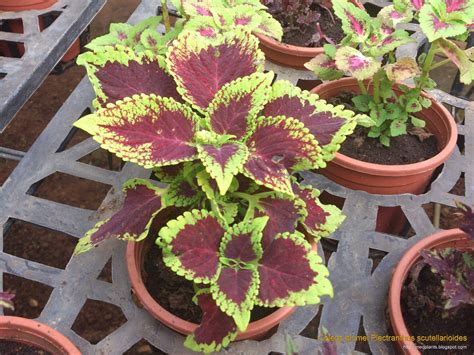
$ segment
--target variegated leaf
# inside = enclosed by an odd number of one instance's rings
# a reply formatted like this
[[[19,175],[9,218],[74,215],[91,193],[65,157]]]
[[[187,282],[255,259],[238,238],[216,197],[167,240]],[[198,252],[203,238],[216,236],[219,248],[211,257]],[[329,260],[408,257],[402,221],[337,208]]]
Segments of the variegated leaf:
[[[344,74],[342,71],[338,70],[335,60],[331,58],[325,54],[320,54],[303,65],[309,70],[313,71],[316,76],[317,77],[322,80],[335,80],[341,78]]]
[[[182,34],[169,50],[168,55],[168,62],[170,71],[178,85],[178,90],[184,98],[194,105],[197,110],[204,111],[211,102],[217,93],[224,85],[233,81],[238,78],[263,70],[264,57],[262,52],[258,49],[258,40],[238,27],[234,31],[223,34],[211,43],[203,40],[199,35],[193,32],[187,32]],[[232,65],[228,63],[239,63],[239,65]]]
[[[377,61],[370,57],[364,55],[356,49],[351,47],[342,47],[337,50],[336,55],[336,64],[339,69],[350,73],[354,77],[358,80],[364,80],[372,77],[380,68],[381,64]]]
[[[306,130],[303,123],[295,119],[282,116],[276,117],[259,117],[257,121],[257,127],[254,133],[246,143],[250,154],[248,159],[244,166],[244,174],[258,183],[274,190],[293,195],[291,188],[288,170],[303,170],[317,167],[321,157],[321,149],[313,135]]]
[[[211,292],[217,304],[221,310],[233,318],[240,331],[244,331],[248,326],[250,319],[250,312],[253,308],[256,295],[258,291],[258,274],[256,268],[256,263],[262,255],[262,249],[260,245],[260,241],[262,237],[262,231],[267,221],[267,217],[254,219],[251,223],[243,222],[233,226],[226,232],[220,247],[220,262],[222,266],[220,274],[216,280],[211,286]]]
[[[163,250],[163,260],[166,265],[179,275],[191,280],[195,283],[201,283],[208,284],[217,278],[220,272],[219,255],[219,247],[225,232],[224,228],[216,217],[212,213],[205,210],[193,210],[190,212],[186,212],[174,220],[168,221],[167,225],[160,230],[157,244],[161,246]]]
[[[325,161],[331,160],[340,146],[347,136],[351,134],[356,126],[356,122],[351,111],[343,110],[339,107],[335,107],[319,100],[317,95],[304,91],[284,80],[279,80],[273,85],[271,97],[268,103],[266,104],[262,113],[265,116],[273,117],[279,115],[295,118],[304,124],[304,125],[315,138],[322,149],[321,158],[318,163],[318,167],[326,167]]]
[[[199,157],[207,171],[216,182],[218,186],[221,195],[225,195],[232,182],[234,175],[242,171],[243,166],[248,157],[248,151],[246,146],[237,142],[227,143],[220,146],[216,146],[209,144],[202,144],[198,145]]]
[[[115,238],[126,240],[140,241],[146,237],[154,217],[166,206],[163,200],[166,190],[158,187],[146,180],[140,179],[133,179],[126,182],[123,187],[124,197],[123,203],[120,208],[112,217],[98,223],[81,238],[75,248],[74,254],[80,254],[90,249],[108,239]]]
[[[332,297],[333,291],[331,283],[327,277],[329,273],[321,258],[315,252],[311,250],[311,245],[300,235],[286,233],[277,235],[272,243],[264,250],[263,255],[258,264],[258,269],[260,284],[259,291],[256,304],[269,307],[279,306],[300,306],[308,304],[316,304],[320,302],[320,297],[327,295]]]
[[[255,127],[255,119],[257,115],[261,110],[266,102],[271,91],[270,86],[273,76],[272,72],[268,74],[260,73],[254,73],[252,75],[240,78],[225,85],[217,93],[206,111],[206,118],[211,129],[216,133],[222,135],[232,135],[237,139],[241,139],[252,133]]]
[[[197,151],[194,145],[194,135],[196,128],[194,113],[188,107],[169,98],[156,97],[155,95],[141,95],[119,101],[114,105],[110,104],[106,109],[100,109],[95,113],[81,118],[73,125],[90,133],[103,148],[115,154],[124,160],[134,162],[147,168],[176,164],[180,162],[195,160]]]
[[[95,52],[88,52],[80,55],[76,63],[86,66],[87,73],[96,94],[99,107],[104,107],[109,103],[113,103],[124,98],[139,94],[154,94],[164,97],[171,97],[181,102],[181,98],[176,89],[176,85],[173,79],[167,72],[165,60],[160,56],[149,51],[138,53],[130,48],[117,45],[114,47],[105,47]]]

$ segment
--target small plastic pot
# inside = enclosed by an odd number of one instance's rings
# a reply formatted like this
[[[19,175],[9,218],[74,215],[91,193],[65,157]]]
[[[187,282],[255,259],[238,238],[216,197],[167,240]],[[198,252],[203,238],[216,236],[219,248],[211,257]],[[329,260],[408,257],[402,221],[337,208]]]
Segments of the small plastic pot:
[[[401,339],[409,339],[410,335],[403,318],[401,306],[401,291],[407,277],[411,268],[420,258],[420,251],[426,249],[435,249],[456,248],[463,250],[474,248],[474,243],[468,239],[466,234],[459,229],[453,229],[442,231],[423,239],[411,247],[403,256],[394,270],[389,288],[388,301],[388,309],[391,327],[394,335]],[[414,342],[406,340],[398,340],[397,343],[398,350],[403,354],[416,355],[420,354]]]
[[[3,340],[11,341],[21,343],[47,351],[55,355],[80,355],[81,353],[75,345],[61,333],[46,325],[33,320],[19,317],[9,316],[0,316],[0,341]]]

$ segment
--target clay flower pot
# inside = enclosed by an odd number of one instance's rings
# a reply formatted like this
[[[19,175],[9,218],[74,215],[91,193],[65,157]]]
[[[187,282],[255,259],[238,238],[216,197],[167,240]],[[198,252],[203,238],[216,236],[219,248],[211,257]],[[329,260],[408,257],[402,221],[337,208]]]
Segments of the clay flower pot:
[[[141,272],[144,262],[147,247],[151,246],[150,240],[153,239],[151,236],[142,242],[128,242],[126,254],[127,268],[134,293],[145,309],[156,319],[168,327],[184,335],[190,335],[199,325],[182,319],[176,316],[168,311],[155,301],[146,288]],[[250,323],[246,331],[238,334],[236,340],[255,339],[260,339],[274,327],[290,315],[294,311],[294,307],[282,307],[271,314],[259,320]]]
[[[463,250],[474,247],[473,242],[468,240],[467,235],[459,229],[452,229],[450,230],[442,231],[425,238],[414,245],[404,254],[393,272],[389,288],[388,301],[388,309],[391,327],[395,336],[399,336],[400,339],[408,339],[410,335],[404,321],[401,306],[401,294],[402,288],[411,268],[420,258],[420,251],[424,249],[433,249],[456,248]],[[415,343],[411,341],[403,341],[401,340],[397,342],[398,349],[404,354],[416,355],[421,353],[417,349]]]
[[[77,347],[68,339],[63,335],[50,327],[33,320],[19,317],[9,316],[0,316],[0,341],[3,340],[18,342],[47,351],[55,355],[79,355],[81,354]]]
[[[58,1],[56,0],[2,0],[0,3],[0,11],[11,11],[13,12],[29,10],[40,10],[48,8]]]
[[[444,106],[425,93],[421,94],[432,101],[432,106],[416,114],[416,116],[426,121],[426,129],[435,136],[438,143],[439,153],[435,156],[422,162],[403,165],[387,165],[368,163],[346,156],[340,153],[336,153],[335,158],[329,162],[326,168],[319,171],[323,175],[343,186],[356,190],[360,190],[375,194],[389,195],[406,193],[419,194],[424,192],[436,168],[448,160],[456,145],[457,137],[457,129],[454,119]],[[335,81],[327,82],[313,89],[312,92],[318,94],[321,99],[326,99],[336,96],[343,91],[350,91],[360,94],[356,79],[352,78],[344,78]],[[396,94],[401,94],[399,90],[395,89]]]
[[[454,119],[444,106],[425,93],[421,94],[432,101],[432,106],[416,114],[416,116],[426,121],[426,129],[436,137],[438,143],[439,153],[430,159],[418,163],[402,165],[386,165],[369,163],[349,157],[340,153],[336,153],[335,158],[328,163],[325,169],[317,170],[321,174],[341,185],[354,190],[360,190],[375,194],[390,195],[407,193],[416,194],[424,193],[436,168],[448,160],[456,145],[457,139],[457,129]],[[380,207],[376,230],[385,233],[398,234],[404,227],[406,220],[401,208],[394,208]],[[314,88],[311,92],[318,94],[321,99],[326,99],[337,96],[341,91],[350,91],[360,95],[359,87],[355,78],[344,78],[334,81],[327,82]],[[337,199],[323,202],[335,204],[341,206]],[[402,94],[395,87],[395,93]]]
[[[322,47],[304,47],[287,44],[278,41],[268,36],[260,34],[252,33],[260,40],[260,49],[264,52],[267,59],[274,63],[293,68],[307,70],[303,65],[316,56],[325,52]],[[359,8],[364,9],[363,5],[357,0],[349,0]]]

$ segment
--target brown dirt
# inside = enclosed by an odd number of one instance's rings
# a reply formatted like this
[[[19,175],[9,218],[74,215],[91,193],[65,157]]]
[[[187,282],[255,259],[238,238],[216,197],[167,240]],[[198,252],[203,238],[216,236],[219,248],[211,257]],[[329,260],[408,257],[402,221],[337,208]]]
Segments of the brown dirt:
[[[347,156],[366,162],[387,165],[402,165],[415,163],[424,161],[434,156],[439,152],[436,139],[433,135],[422,141],[415,135],[406,134],[401,136],[390,138],[390,148],[384,146],[376,139],[367,137],[368,129],[359,126],[352,135],[348,136],[341,146],[339,152]],[[342,104],[348,109],[352,110],[357,113],[361,113],[355,109],[351,100],[354,95],[352,92],[343,92],[338,96],[327,100],[330,104],[338,105]]]
[[[163,307],[173,314],[185,320],[199,324],[201,320],[202,314],[201,310],[192,300],[195,293],[193,283],[178,275],[165,266],[163,262],[161,249],[153,245],[145,257],[144,270],[143,278],[147,289],[153,298]],[[255,307],[251,316],[251,322],[260,319],[274,312],[276,308]]]
[[[5,355],[22,355],[20,354],[27,355],[50,355],[51,353],[47,351],[34,347],[21,343],[12,341],[0,340],[0,354]]]
[[[341,21],[335,15],[331,9],[331,16],[328,11],[319,7],[318,5],[315,5],[321,15],[318,21],[316,21],[307,27],[305,31],[297,29],[289,29],[289,24],[284,21],[284,17],[280,14],[272,12],[270,5],[269,7],[270,11],[275,18],[280,22],[284,29],[284,33],[282,41],[287,44],[305,47],[321,47],[326,41],[322,43],[312,43],[311,38],[317,31],[316,23],[319,23],[322,31],[325,35],[335,41],[335,43],[339,43],[344,38],[344,34],[341,28]]]
[[[453,352],[443,350],[443,353],[460,354],[471,354],[474,347],[474,327],[472,327],[472,319],[474,319],[474,305],[466,306],[459,310],[455,313],[443,318],[442,313],[443,308],[442,287],[439,276],[432,273],[429,267],[424,267],[419,276],[417,281],[411,284],[412,279],[410,274],[407,279],[402,290],[401,300],[401,304],[403,316],[410,335],[415,336],[415,342],[419,345],[442,345],[446,346],[459,345],[468,345],[468,349],[464,351],[457,350]],[[468,342],[430,341],[421,341],[422,339],[417,340],[417,336],[431,336],[429,335],[467,336]]]

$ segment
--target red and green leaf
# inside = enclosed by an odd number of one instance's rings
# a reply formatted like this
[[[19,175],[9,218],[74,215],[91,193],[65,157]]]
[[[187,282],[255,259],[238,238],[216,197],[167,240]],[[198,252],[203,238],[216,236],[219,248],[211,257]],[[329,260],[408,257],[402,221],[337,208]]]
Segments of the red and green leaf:
[[[332,1],[334,13],[338,16],[342,23],[342,29],[346,35],[352,35],[360,41],[362,41],[370,35],[370,29],[371,17],[363,10],[346,0],[334,0]]]
[[[411,21],[413,17],[411,10],[407,9],[404,12],[398,11],[395,9],[394,5],[390,5],[381,9],[377,16],[381,21],[384,24],[393,28],[394,28],[400,23],[407,23]]]
[[[107,46],[117,46],[115,45],[129,46],[132,41],[129,33],[133,26],[129,24],[125,23],[111,23],[109,29],[109,33],[105,35],[96,38],[87,44],[85,47],[92,50],[99,50]]]
[[[95,52],[88,52],[83,54],[78,58],[77,63],[85,66],[90,80],[97,96],[98,107],[104,107],[109,103],[114,103],[119,100],[136,95],[145,94],[153,94],[164,97],[172,97],[178,101],[182,101],[176,89],[176,85],[173,79],[168,73],[166,69],[166,64],[163,58],[148,51],[140,53],[135,52],[132,48],[117,46],[115,47],[107,47]]]
[[[219,256],[219,249],[225,230],[213,213],[205,210],[193,210],[190,212],[186,212],[175,220],[171,220],[159,232],[158,245],[163,248],[163,260],[166,265],[179,275],[196,283],[203,283],[208,284],[218,276],[220,271]]]
[[[257,118],[257,127],[254,133],[246,143],[250,154],[248,159],[244,166],[244,174],[259,184],[274,190],[293,195],[289,177],[288,169],[300,170],[312,168],[318,166],[318,162],[321,155],[321,150],[317,142],[312,134],[308,132],[303,123],[295,119],[282,116],[272,117],[262,117]]]
[[[472,8],[468,11],[459,11],[448,13],[445,0],[432,0],[429,4],[425,4],[421,9],[419,13],[419,21],[422,31],[428,38],[430,42],[432,42],[440,38],[448,38],[464,34],[468,29],[468,25],[472,20],[473,15]]]
[[[209,293],[202,293],[197,295],[197,302],[202,311],[202,319],[198,328],[190,335],[185,340],[184,345],[190,349],[201,352],[208,353],[218,351],[223,347],[225,347],[237,337],[237,327],[232,317],[221,311]]]
[[[250,312],[254,306],[254,302],[258,289],[258,274],[256,270],[256,263],[263,253],[260,244],[262,236],[262,231],[267,221],[266,217],[253,219],[251,223],[242,222],[230,228],[226,233],[221,244],[220,251],[220,263],[222,264],[221,271],[217,279],[211,286],[211,292],[217,304],[221,310],[233,318],[240,331],[244,331],[247,327],[250,320]]]
[[[198,185],[194,175],[190,175],[184,170],[177,174],[169,183],[166,195],[164,197],[166,204],[170,206],[181,207],[198,207],[201,202],[205,199],[205,195],[201,189]]]
[[[464,231],[468,236],[468,238],[474,241],[474,213],[471,207],[467,205],[457,201],[454,202],[456,202],[456,206],[461,210],[461,214],[463,215],[463,221],[460,227],[460,229]]]
[[[16,295],[6,292],[0,292],[0,308],[11,309],[9,310],[14,310],[14,305],[13,300],[15,296]]]
[[[134,162],[147,168],[152,168],[165,165],[171,165],[186,161],[195,160],[197,152],[193,141],[196,128],[195,117],[190,108],[169,98],[142,95],[125,99],[80,119],[73,125],[90,133],[96,141],[100,143],[101,147],[115,154],[124,160]]]
[[[382,25],[382,31],[380,32],[381,36],[377,37],[375,43],[371,43],[371,47],[367,51],[367,53],[374,57],[382,56],[390,52],[403,45],[414,41],[405,30],[399,29],[392,31],[387,30],[387,28]]]
[[[194,105],[197,110],[204,111],[224,85],[244,76],[263,70],[264,57],[262,52],[258,49],[258,40],[241,29],[237,29],[219,36],[214,42],[205,41],[197,34],[193,32],[187,32],[182,34],[169,50],[168,55],[168,66],[178,85],[178,90],[185,99]],[[239,63],[239,65],[232,65],[228,63]]]
[[[261,18],[261,22],[255,30],[255,32],[271,37],[275,38],[276,40],[281,41],[283,34],[283,30],[281,25],[272,15],[265,11],[261,11],[259,14]]]
[[[319,256],[311,249],[311,245],[300,235],[286,233],[277,235],[272,243],[264,250],[262,258],[259,262],[258,269],[260,284],[256,304],[267,307],[282,306],[300,306],[308,304],[316,304],[320,302],[320,297],[324,295],[332,296],[333,292],[332,285],[327,277],[329,273]]]
[[[210,128],[216,133],[222,135],[233,135],[237,139],[241,139],[253,132],[255,125],[255,119],[257,115],[261,110],[268,99],[271,90],[270,86],[273,76],[272,74],[254,73],[252,75],[240,78],[229,83],[219,90],[209,105],[206,111],[206,119],[209,123]]]
[[[124,197],[123,203],[118,211],[111,217],[96,224],[95,227],[87,232],[84,237],[80,239],[75,249],[74,254],[80,254],[96,246],[107,239],[116,238],[126,240],[140,241],[148,235],[149,229],[154,218],[166,206],[163,200],[166,190],[157,187],[147,180],[139,179],[133,179],[126,182],[123,187]]]
[[[377,61],[370,57],[366,56],[356,49],[351,47],[342,47],[337,50],[336,55],[336,64],[339,69],[349,73],[358,80],[364,80],[372,77],[380,68],[381,64]]]
[[[324,80],[336,80],[342,77],[345,74],[337,68],[335,60],[331,58],[325,54],[320,54],[303,65],[309,70],[313,71],[317,78]]]
[[[292,85],[288,81],[280,80],[273,85],[271,98],[264,108],[262,114],[270,117],[278,115],[295,118],[304,124],[304,125],[315,138],[321,147],[322,151],[321,157],[318,162],[319,167],[326,167],[324,162],[332,159],[346,137],[352,133],[356,125],[356,121],[353,116],[353,112],[337,108],[322,101],[318,100],[318,96],[302,90]]]
[[[307,215],[304,204],[299,198],[290,198],[282,194],[274,193],[270,195],[267,193],[263,193],[264,197],[258,198],[258,201],[256,205],[257,210],[255,216],[259,217],[266,216],[269,218],[264,230],[261,243],[264,250],[272,243],[277,234],[287,232],[291,233],[295,232],[298,221],[302,220],[307,217]],[[255,197],[259,197],[259,195],[255,195]]]
[[[466,52],[462,50],[454,43],[452,41],[442,38],[438,40],[438,46],[443,52],[458,68],[460,72],[460,81],[468,86],[474,79],[474,61],[470,59]]]
[[[320,202],[318,198],[320,193],[317,189],[312,188],[311,186],[295,183],[292,185],[295,195],[305,203],[305,207],[307,214],[301,223],[309,234],[316,238],[325,237],[333,233],[338,228],[345,218],[340,209],[332,205],[325,205]]]
[[[221,195],[225,195],[233,180],[234,175],[242,171],[243,166],[248,157],[248,151],[246,146],[238,142],[231,143],[227,143],[220,146],[216,146],[211,144],[202,144],[198,145],[199,157],[207,171],[217,184]]]

